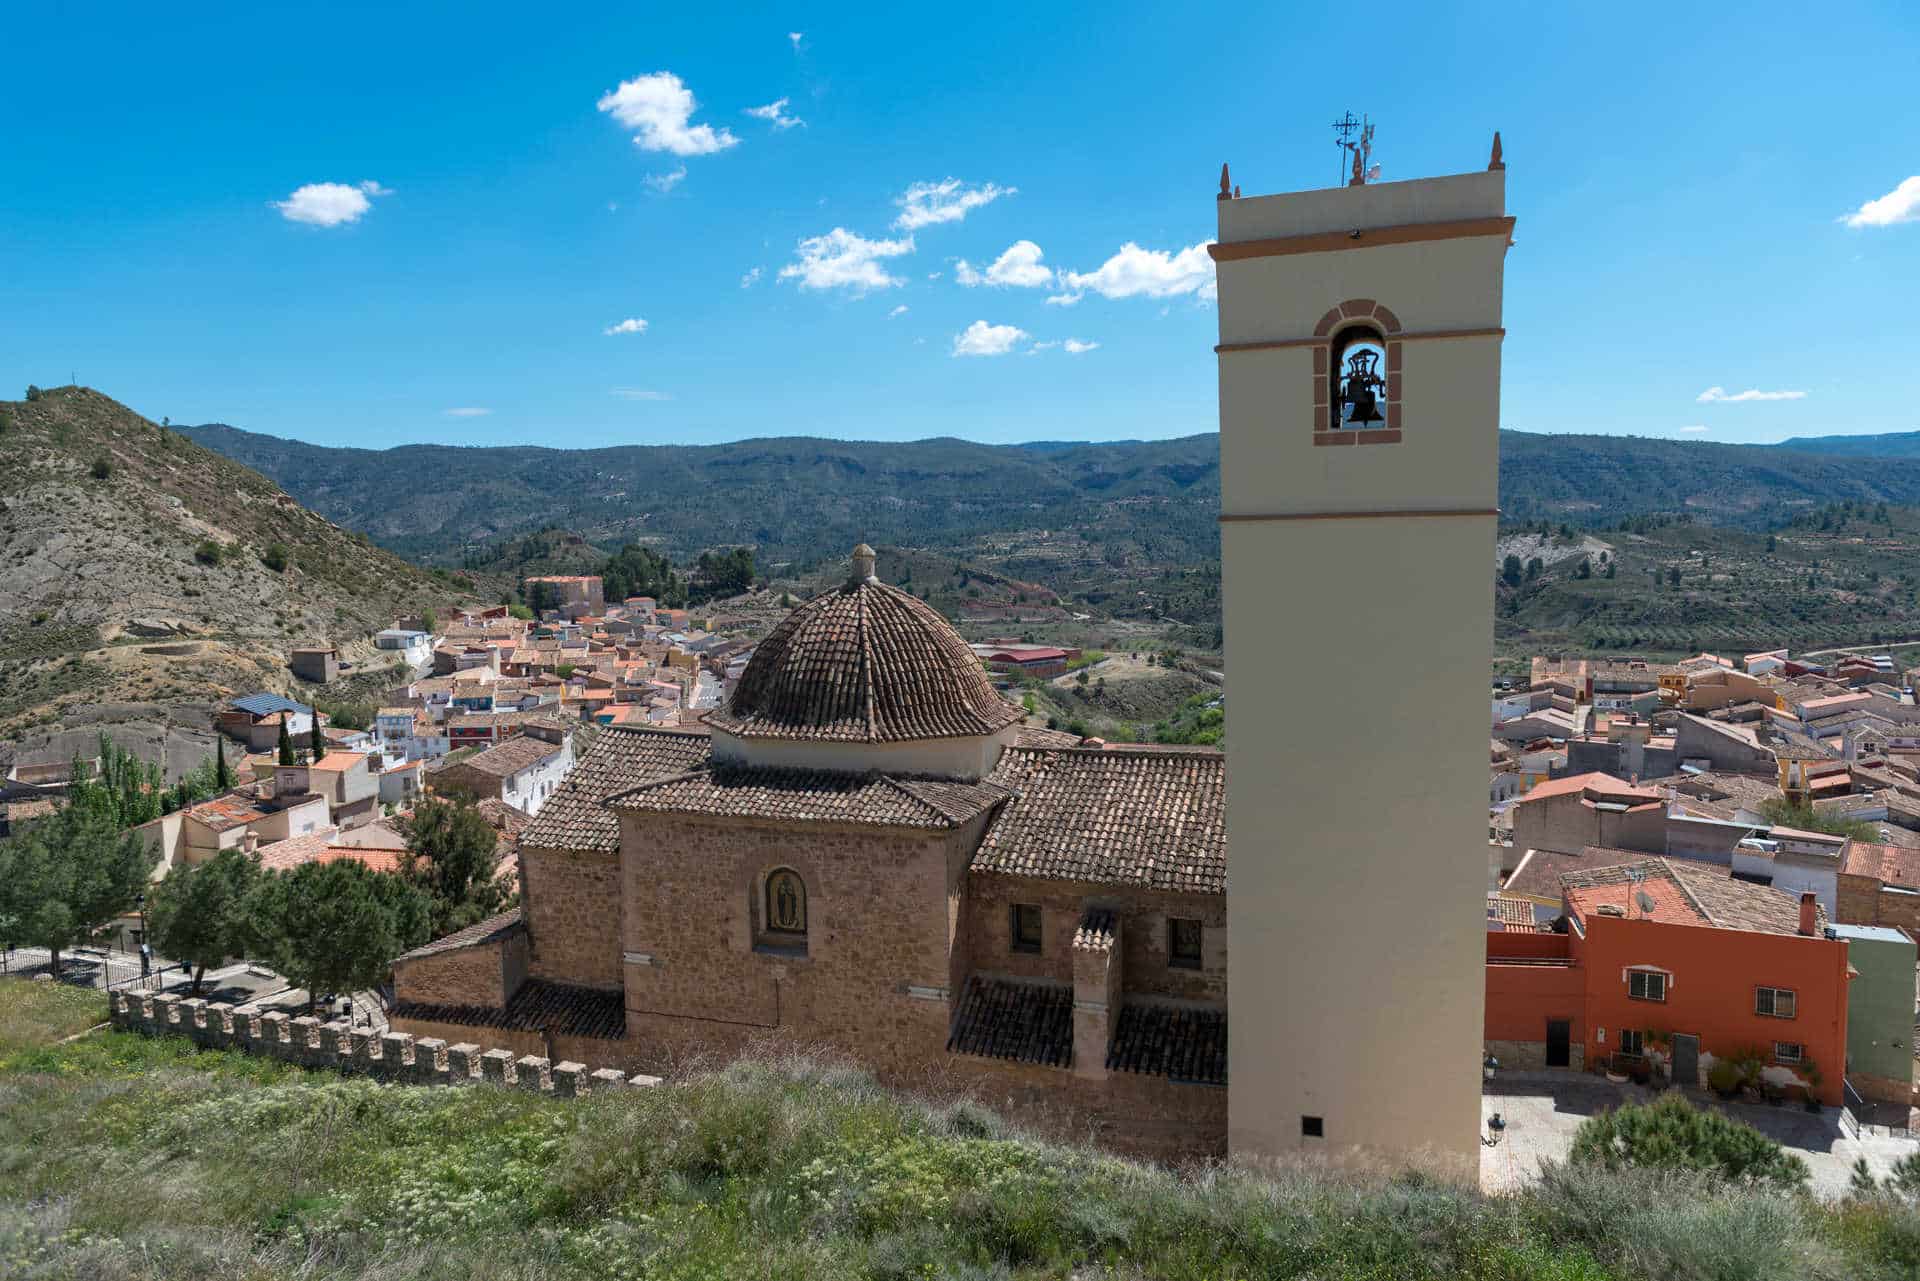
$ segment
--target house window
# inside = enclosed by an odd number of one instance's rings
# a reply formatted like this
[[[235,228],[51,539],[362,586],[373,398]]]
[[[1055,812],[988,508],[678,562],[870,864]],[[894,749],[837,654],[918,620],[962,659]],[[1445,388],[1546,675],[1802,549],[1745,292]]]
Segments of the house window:
[[[1627,1055],[1640,1056],[1644,1055],[1644,1034],[1642,1030],[1621,1029],[1619,1036],[1619,1053]]]
[[[1774,1059],[1777,1064],[1800,1064],[1804,1058],[1804,1047],[1802,1043],[1780,1042],[1774,1042]]]
[[[1667,974],[1655,971],[1637,971],[1631,971],[1628,977],[1629,997],[1633,999],[1657,1002],[1666,1001]]]
[[[1320,1138],[1324,1137],[1324,1124],[1323,1117],[1304,1115],[1301,1118],[1301,1131],[1302,1137]]]
[[[1011,937],[1011,950],[1015,952],[1040,953],[1043,945],[1042,922],[1042,910],[1038,905],[1014,904],[1011,909],[1010,933]]]
[[[1169,949],[1169,966],[1177,968],[1201,969],[1203,964],[1202,956],[1203,928],[1201,920],[1189,918],[1168,918]]]
[[[1756,990],[1755,1011],[1757,1015],[1786,1019],[1796,1018],[1796,996],[1793,990],[1761,987]]]
[[[799,875],[791,869],[782,868],[774,871],[767,877],[765,893],[765,919],[767,931],[772,934],[803,938],[807,932],[807,912],[806,889]]]

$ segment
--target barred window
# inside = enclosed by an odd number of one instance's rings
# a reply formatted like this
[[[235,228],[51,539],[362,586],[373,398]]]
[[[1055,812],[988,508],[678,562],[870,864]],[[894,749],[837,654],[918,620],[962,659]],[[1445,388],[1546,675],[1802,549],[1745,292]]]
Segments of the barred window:
[[[1786,1019],[1796,1018],[1796,993],[1791,990],[1760,986],[1756,991],[1755,1011],[1757,1015]]]

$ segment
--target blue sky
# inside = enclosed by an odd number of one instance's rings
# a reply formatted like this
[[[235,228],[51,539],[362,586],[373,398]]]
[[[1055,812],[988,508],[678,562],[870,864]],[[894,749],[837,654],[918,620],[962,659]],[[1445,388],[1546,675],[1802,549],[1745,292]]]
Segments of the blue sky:
[[[325,443],[698,443],[786,433],[887,440],[952,435],[987,441],[1164,437],[1215,429],[1215,324],[1203,258],[1222,159],[1248,195],[1331,184],[1338,160],[1327,123],[1346,109],[1371,114],[1386,180],[1478,169],[1502,129],[1517,244],[1508,257],[1504,426],[1768,442],[1799,433],[1920,430],[1920,97],[1920,12],[1912,4],[1717,7],[1691,19],[1677,6],[1370,5],[973,5],[959,9],[719,6],[332,6],[24,8],[8,15],[0,135],[0,387],[84,381],[158,419],[213,421]]]

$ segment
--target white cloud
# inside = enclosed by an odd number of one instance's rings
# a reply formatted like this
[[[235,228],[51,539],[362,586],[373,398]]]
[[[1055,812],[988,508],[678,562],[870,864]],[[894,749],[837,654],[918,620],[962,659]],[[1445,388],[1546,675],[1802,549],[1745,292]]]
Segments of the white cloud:
[[[1011,325],[991,325],[983,320],[976,320],[954,339],[952,355],[956,357],[971,356],[998,356],[1007,354],[1019,343],[1031,337],[1027,332]]]
[[[632,334],[642,334],[647,331],[649,324],[644,318],[630,317],[610,326],[603,330],[604,335],[609,336]]]
[[[647,185],[657,192],[664,194],[670,191],[686,178],[688,172],[685,165],[681,164],[673,171],[661,174],[651,174],[646,176],[645,181]]]
[[[1687,425],[1677,429],[1681,432],[1693,434],[1706,433],[1711,429],[1706,425]]]
[[[677,75],[664,71],[643,75],[622,83],[597,101],[598,110],[612,115],[622,125],[635,130],[634,143],[643,149],[685,156],[711,154],[736,145],[739,139],[728,130],[690,122],[697,105],[694,97]]]
[[[909,307],[905,304],[900,304],[891,309],[888,314],[889,319],[897,318],[908,313]]]
[[[912,237],[896,240],[870,240],[837,227],[825,235],[802,239],[797,246],[797,261],[779,270],[779,279],[797,279],[801,288],[818,290],[845,289],[859,293],[901,285],[905,280],[888,273],[882,264],[883,259],[912,253],[915,247]]]
[[[1067,353],[1077,355],[1098,349],[1102,345],[1096,341],[1084,341],[1071,338],[1065,341],[1064,348]]]
[[[1843,217],[1846,225],[1853,228],[1888,226],[1901,223],[1920,221],[1920,174],[1906,178],[1886,195],[1865,203],[1859,209]]]
[[[1002,197],[1016,194],[1017,188],[999,186],[991,182],[973,186],[951,177],[939,182],[916,182],[894,201],[902,211],[893,224],[898,229],[912,231],[926,226],[961,221],[973,210]]]
[[[926,279],[932,281],[940,279],[943,273],[939,271],[928,272]]]
[[[670,394],[654,390],[629,387],[615,387],[610,390],[610,395],[616,398],[631,401],[659,402],[673,400]]]
[[[982,274],[963,259],[956,262],[955,275],[959,283],[969,287],[984,284],[997,287],[1039,287],[1051,283],[1053,276],[1051,269],[1041,265],[1042,249],[1031,240],[1019,240],[1008,248]]]
[[[285,201],[269,202],[288,220],[316,226],[329,227],[356,222],[371,209],[370,197],[390,196],[393,192],[374,181],[365,181],[355,185],[328,182],[304,185],[294,190]]]
[[[1787,401],[1806,399],[1808,392],[1801,390],[1765,391],[1755,389],[1749,389],[1736,393],[1729,393],[1722,387],[1716,385],[1708,388],[1696,397],[1696,403],[1736,403],[1766,401]]]
[[[457,407],[443,410],[444,415],[453,418],[470,418],[486,416],[493,412],[490,408],[482,407]]]
[[[1088,290],[1112,300],[1139,296],[1162,298],[1191,294],[1210,300],[1216,293],[1213,265],[1203,242],[1175,252],[1144,249],[1134,242],[1128,242],[1096,270],[1087,274],[1063,270],[1058,276],[1064,291],[1046,300],[1057,305],[1073,305]]]
[[[797,126],[804,126],[804,121],[786,112],[790,99],[784,96],[764,106],[746,108],[744,113],[750,116],[768,121],[778,130],[785,130]]]
[[[792,31],[787,34],[793,48],[796,52],[800,49],[803,39],[804,33],[796,31]]]
[[[756,265],[740,277],[740,288],[745,289],[750,288],[759,282],[762,276],[762,268]]]

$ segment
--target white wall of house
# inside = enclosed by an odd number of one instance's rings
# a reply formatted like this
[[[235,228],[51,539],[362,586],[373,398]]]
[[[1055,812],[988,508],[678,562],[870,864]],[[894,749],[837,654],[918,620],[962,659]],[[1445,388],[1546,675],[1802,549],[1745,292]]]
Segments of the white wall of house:
[[[557,788],[573,763],[572,739],[570,735],[553,755],[502,780],[501,798],[503,802],[530,815],[535,814]]]

